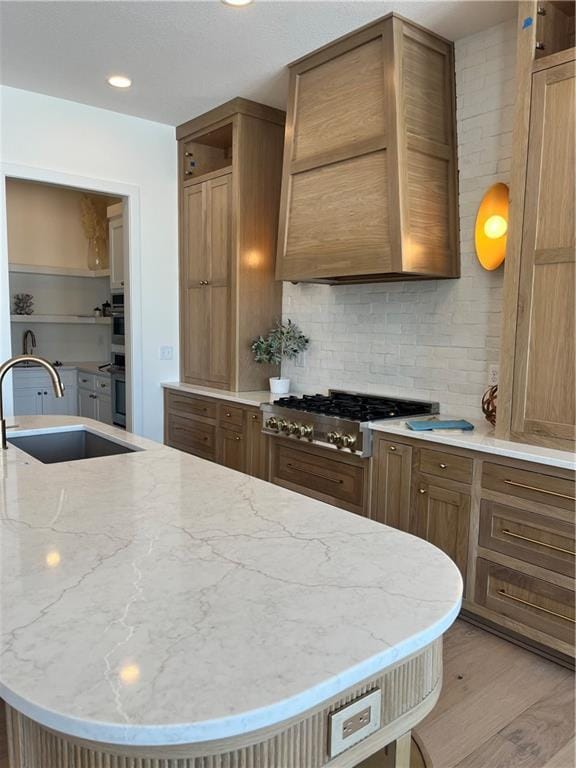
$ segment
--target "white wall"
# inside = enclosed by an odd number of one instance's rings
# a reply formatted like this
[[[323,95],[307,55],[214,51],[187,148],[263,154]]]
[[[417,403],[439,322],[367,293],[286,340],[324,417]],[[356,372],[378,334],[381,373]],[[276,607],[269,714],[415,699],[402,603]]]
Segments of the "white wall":
[[[5,174],[10,175],[11,167],[31,169],[28,178],[63,183],[67,173],[72,180],[83,176],[83,186],[96,191],[124,194],[122,186],[135,190],[132,209],[130,255],[135,261],[130,285],[138,293],[132,297],[135,310],[134,322],[135,360],[142,363],[142,390],[134,393],[143,404],[141,418],[137,419],[138,432],[155,439],[162,438],[162,397],[160,382],[178,379],[177,198],[176,146],[173,128],[137,118],[26,91],[3,87],[0,91],[1,139],[1,157]],[[0,359],[9,355],[9,328],[7,328],[6,241],[3,233],[0,261],[0,344]],[[162,345],[174,347],[174,360],[164,361],[159,360],[159,349]],[[2,197],[2,219],[5,223],[5,204]]]
[[[309,391],[329,387],[438,399],[443,411],[470,417],[480,417],[480,398],[488,383],[488,366],[498,363],[503,269],[488,274],[475,259],[473,234],[476,211],[485,190],[496,181],[509,182],[514,94],[515,42],[515,21],[510,21],[456,42],[457,121],[460,180],[460,220],[462,276],[459,280],[348,286],[284,285],[283,316],[294,320],[311,339],[311,345],[300,361],[283,365],[283,374],[291,377],[294,391]]]

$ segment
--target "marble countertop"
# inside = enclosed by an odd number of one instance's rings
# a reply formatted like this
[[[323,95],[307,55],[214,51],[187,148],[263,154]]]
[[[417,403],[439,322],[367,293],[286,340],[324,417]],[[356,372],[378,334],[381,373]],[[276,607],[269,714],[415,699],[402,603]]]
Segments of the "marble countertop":
[[[193,385],[178,382],[168,383],[161,384],[163,388],[222,399],[240,404],[257,406],[263,403],[271,403],[283,395],[272,394],[268,391],[258,391],[236,392],[218,389],[209,387]]]
[[[573,452],[553,449],[495,438],[493,427],[485,421],[468,419],[475,427],[474,431],[451,430],[433,431],[415,431],[408,428],[405,421],[389,421],[370,424],[374,431],[383,432],[391,435],[432,442],[437,444],[473,450],[566,469],[576,470],[576,458]],[[437,418],[444,419],[460,418],[442,414]]]
[[[141,745],[192,743],[234,736],[278,723],[299,714],[429,644],[450,626],[459,611],[462,589],[460,573],[449,558],[427,542],[353,514],[97,422],[71,417],[19,417],[20,432],[86,428],[145,449],[136,453],[51,465],[41,464],[14,447],[0,452],[1,494],[0,697],[41,724],[78,737],[118,744]]]

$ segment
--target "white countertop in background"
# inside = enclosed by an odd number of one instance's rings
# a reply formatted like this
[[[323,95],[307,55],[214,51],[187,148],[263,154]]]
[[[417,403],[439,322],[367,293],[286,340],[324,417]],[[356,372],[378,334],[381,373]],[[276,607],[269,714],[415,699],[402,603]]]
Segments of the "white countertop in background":
[[[45,726],[83,738],[119,744],[145,745],[202,742],[247,733],[292,718],[424,647],[445,632],[458,614],[462,589],[461,575],[448,557],[427,542],[359,516],[97,422],[71,417],[18,417],[22,429],[87,429],[146,449],[135,453],[50,465],[41,464],[12,446],[0,453],[0,559],[1,577],[0,694],[9,704]]]
[[[271,403],[283,395],[272,395],[269,391],[235,392],[208,387],[187,384],[178,382],[172,383],[162,383],[162,388],[222,399],[240,404],[257,406],[263,403]]]
[[[426,441],[441,445],[450,446],[473,450],[566,469],[576,469],[576,459],[574,453],[511,441],[494,438],[494,428],[485,421],[468,419],[475,427],[474,431],[446,430],[420,432],[409,429],[404,421],[390,421],[372,424],[371,428],[376,431],[396,436]],[[454,418],[460,418],[441,414],[438,418],[442,420]]]

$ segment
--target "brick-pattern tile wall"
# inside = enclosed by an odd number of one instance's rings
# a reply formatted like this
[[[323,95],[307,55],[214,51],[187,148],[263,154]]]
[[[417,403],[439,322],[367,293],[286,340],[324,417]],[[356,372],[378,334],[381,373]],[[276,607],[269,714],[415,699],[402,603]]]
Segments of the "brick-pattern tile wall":
[[[509,182],[514,101],[515,21],[509,21],[460,40],[455,43],[458,149],[460,181],[459,193],[462,276],[459,280],[397,283],[353,286],[284,285],[283,316],[296,321],[311,339],[310,349],[297,361],[284,363],[281,371],[292,379],[292,391],[310,391],[330,387],[439,400],[443,412],[474,418],[480,416],[480,397],[488,385],[488,366],[498,363],[503,271],[487,272],[481,268],[474,254],[474,226],[476,211],[486,188],[499,181]]]

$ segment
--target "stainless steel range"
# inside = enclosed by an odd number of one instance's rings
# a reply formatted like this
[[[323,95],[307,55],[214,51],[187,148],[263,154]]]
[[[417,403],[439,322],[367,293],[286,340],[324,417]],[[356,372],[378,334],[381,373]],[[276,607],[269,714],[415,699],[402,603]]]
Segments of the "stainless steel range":
[[[371,395],[334,390],[329,390],[328,395],[310,395],[282,397],[271,404],[261,405],[264,414],[263,431],[268,434],[291,438],[316,445],[333,447],[365,457],[371,456],[372,441],[369,423],[395,419],[402,419],[439,413],[439,403]]]

